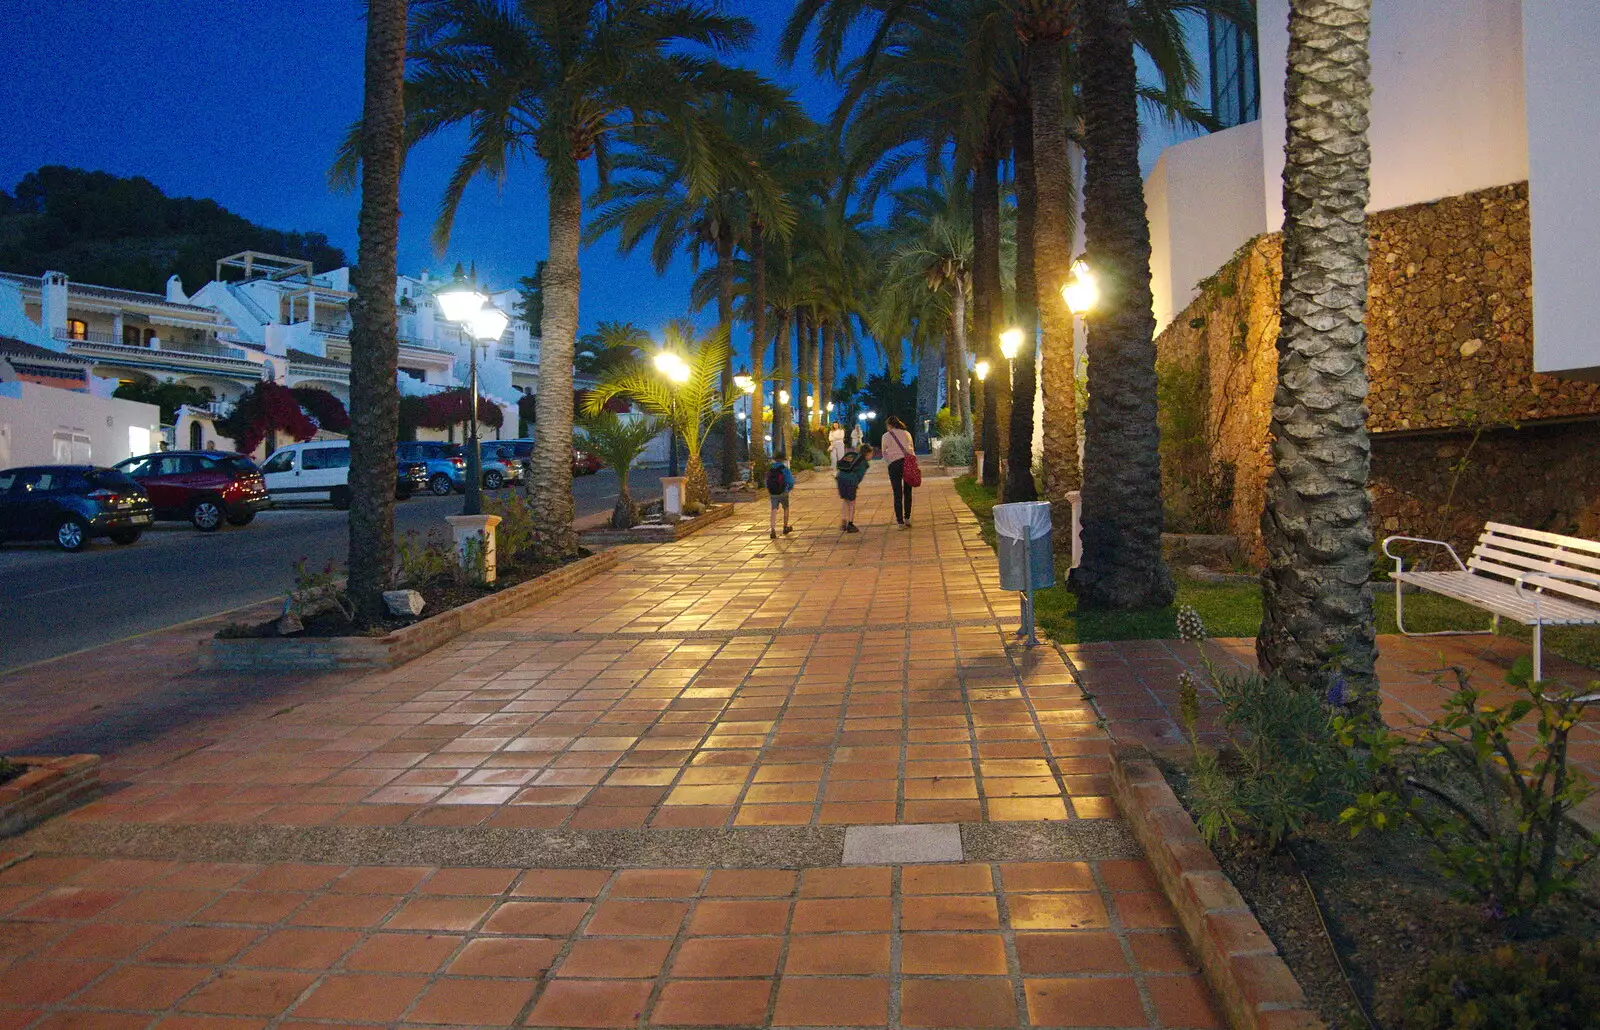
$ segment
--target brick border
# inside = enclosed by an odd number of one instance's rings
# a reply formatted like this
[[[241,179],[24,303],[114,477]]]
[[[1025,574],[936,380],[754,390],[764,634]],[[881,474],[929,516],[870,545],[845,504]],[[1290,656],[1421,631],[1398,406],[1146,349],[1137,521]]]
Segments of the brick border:
[[[15,835],[42,821],[76,806],[98,793],[100,756],[92,754],[76,754],[68,756],[13,756],[10,760],[26,768],[21,775],[0,786],[0,837]]]
[[[1150,864],[1179,917],[1180,924],[1233,1030],[1325,1030],[1325,1024],[1307,1007],[1304,992],[1272,942],[1219,864],[1156,764],[1142,747],[1117,748],[1113,755],[1112,792],[1117,805],[1143,847]]]
[[[580,538],[586,545],[611,546],[622,544],[653,544],[674,542],[694,534],[733,515],[735,502],[723,501],[700,516],[673,524],[670,532],[641,532],[636,528],[625,530],[616,530],[604,527],[580,532]]]
[[[622,557],[615,551],[595,554],[520,584],[407,626],[381,637],[277,638],[214,638],[200,642],[200,668],[209,671],[312,671],[391,668],[412,660],[465,633],[540,601],[615,567]]]

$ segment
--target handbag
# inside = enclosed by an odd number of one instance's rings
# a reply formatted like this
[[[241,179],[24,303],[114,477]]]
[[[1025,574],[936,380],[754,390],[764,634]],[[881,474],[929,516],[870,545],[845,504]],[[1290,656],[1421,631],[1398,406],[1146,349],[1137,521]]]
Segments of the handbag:
[[[902,480],[908,486],[913,488],[920,487],[922,480],[920,468],[912,448],[906,447],[902,467]]]

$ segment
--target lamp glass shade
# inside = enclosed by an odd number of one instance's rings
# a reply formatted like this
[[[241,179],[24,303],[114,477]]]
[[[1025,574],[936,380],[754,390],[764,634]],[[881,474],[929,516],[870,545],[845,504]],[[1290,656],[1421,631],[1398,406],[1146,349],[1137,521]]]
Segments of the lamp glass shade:
[[[790,393],[786,390],[779,390],[778,397],[779,403],[786,404],[790,402]]]
[[[462,284],[452,286],[437,294],[435,298],[438,302],[441,310],[447,320],[458,323],[468,323],[485,304],[487,299],[484,295]]]
[[[503,311],[491,305],[484,305],[471,315],[471,329],[473,334],[479,341],[490,342],[498,340],[503,334],[510,321],[509,316]]]
[[[986,360],[979,360],[974,367],[974,372],[980,381],[985,379],[990,370],[990,363]]]
[[[734,376],[734,382],[738,389],[747,394],[753,393],[755,387],[755,383],[752,377],[746,373],[742,372]]]
[[[1099,296],[1098,284],[1092,271],[1086,263],[1080,259],[1072,265],[1072,279],[1063,286],[1061,291],[1063,299],[1071,312],[1080,315],[1092,310],[1098,302]]]
[[[1022,329],[1014,327],[1001,332],[999,339],[1001,353],[1008,360],[1014,359],[1021,349],[1025,335]]]

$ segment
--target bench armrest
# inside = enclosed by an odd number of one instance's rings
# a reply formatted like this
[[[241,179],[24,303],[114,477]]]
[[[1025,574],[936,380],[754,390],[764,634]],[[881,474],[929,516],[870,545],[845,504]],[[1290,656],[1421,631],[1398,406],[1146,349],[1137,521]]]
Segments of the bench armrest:
[[[1455,562],[1459,570],[1465,572],[1467,568],[1453,548],[1448,542],[1426,538],[1420,538],[1405,536],[1389,536],[1384,539],[1382,546],[1384,554],[1396,562],[1396,572],[1403,572],[1403,556],[1396,554],[1389,549],[1392,542],[1412,542],[1431,545],[1444,548]]]
[[[1600,586],[1600,576],[1575,572],[1569,573],[1558,573],[1530,570],[1518,576],[1515,584],[1519,593],[1530,594],[1537,610],[1539,594],[1527,590],[1529,583],[1537,587],[1538,581],[1561,582],[1568,582]]]

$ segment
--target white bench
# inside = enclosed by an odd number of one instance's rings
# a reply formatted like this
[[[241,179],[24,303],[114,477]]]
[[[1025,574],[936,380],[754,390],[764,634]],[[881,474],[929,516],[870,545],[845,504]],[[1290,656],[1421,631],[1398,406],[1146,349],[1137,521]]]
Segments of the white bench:
[[[1448,542],[1395,535],[1383,540],[1384,554],[1395,560],[1396,625],[1407,636],[1450,635],[1479,632],[1455,630],[1415,633],[1406,630],[1403,623],[1403,586],[1407,584],[1461,601],[1493,614],[1489,633],[1496,632],[1501,616],[1533,628],[1533,679],[1542,680],[1542,627],[1549,626],[1600,625],[1600,542],[1497,523],[1489,521],[1465,564]],[[1392,543],[1408,542],[1445,548],[1457,568],[1445,572],[1406,570],[1403,557],[1391,550]]]

